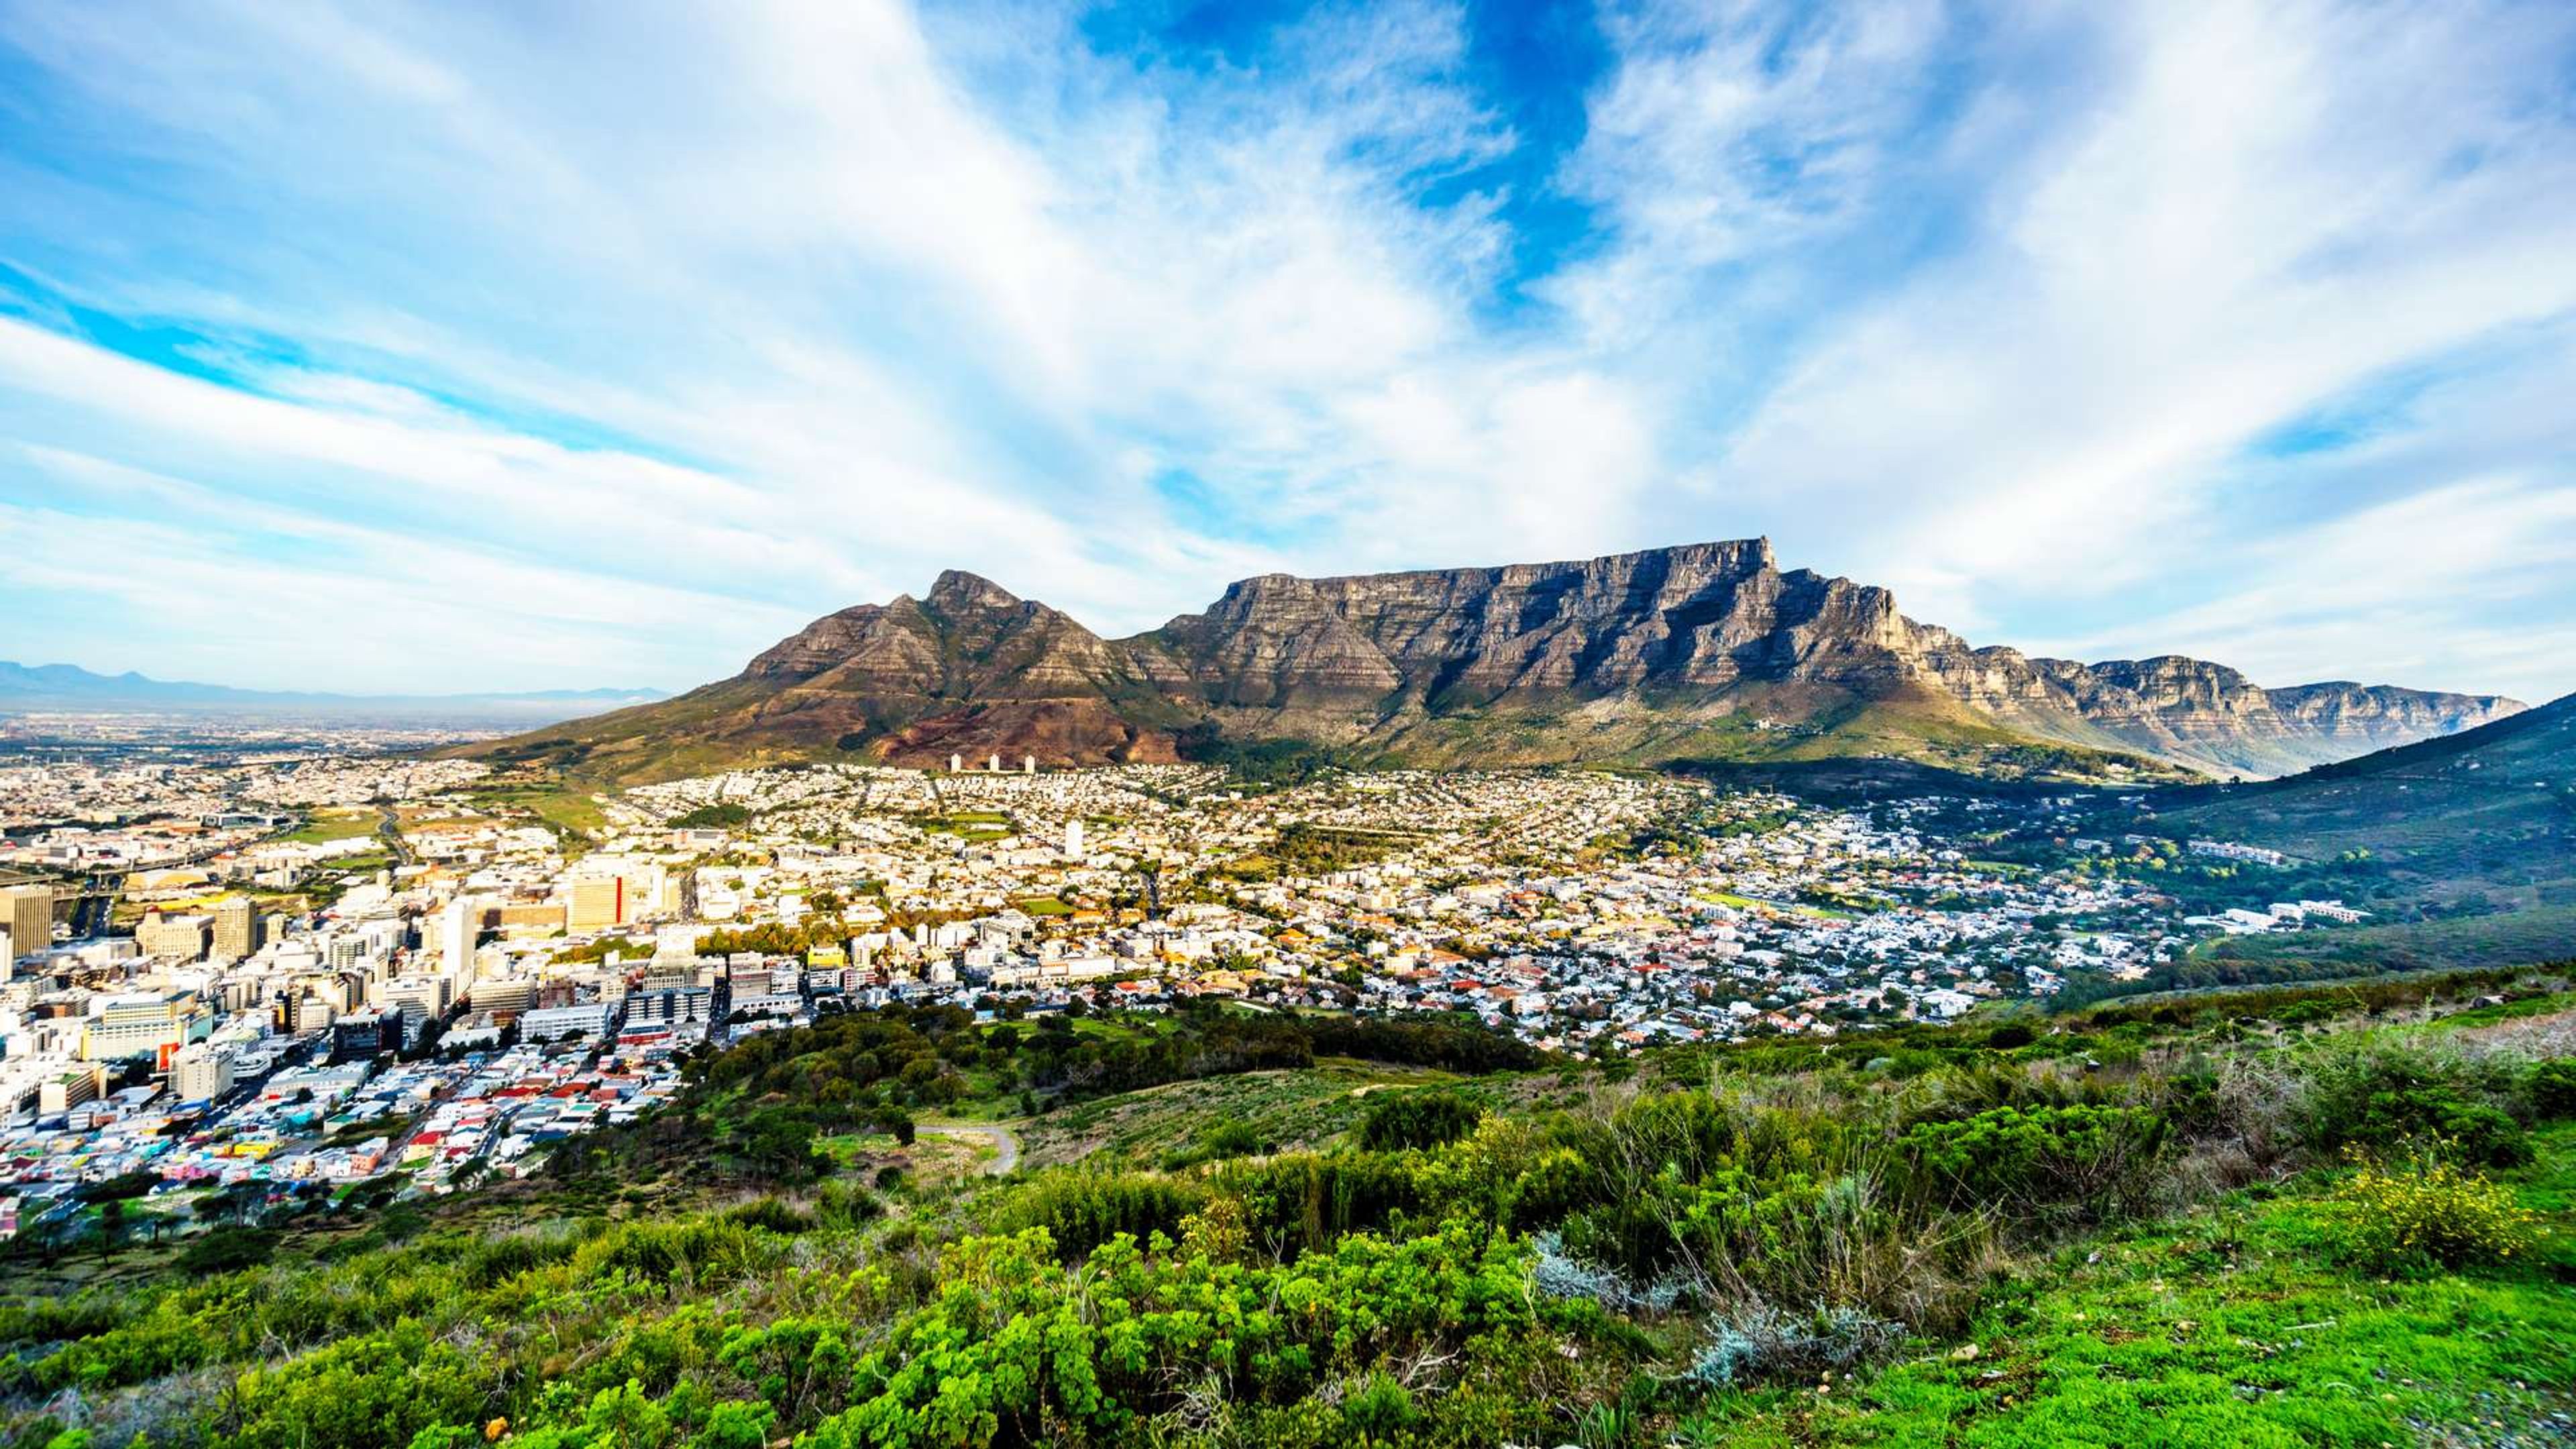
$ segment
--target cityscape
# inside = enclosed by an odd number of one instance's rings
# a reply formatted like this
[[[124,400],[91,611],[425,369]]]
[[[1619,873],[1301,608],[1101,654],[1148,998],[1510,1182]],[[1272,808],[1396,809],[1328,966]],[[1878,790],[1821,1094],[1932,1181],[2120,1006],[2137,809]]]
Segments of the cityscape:
[[[2331,929],[2368,918],[2339,900],[2287,899],[2194,916],[2142,871],[2074,870],[2073,862],[2175,855],[2168,833],[2080,834],[2125,811],[2154,828],[2144,796],[2032,794],[2016,799],[1899,798],[1843,810],[1673,777],[1598,770],[1336,771],[1306,783],[1246,789],[1205,765],[1039,769],[1032,758],[923,770],[837,764],[733,771],[525,807],[484,763],[351,751],[338,739],[196,763],[17,756],[0,765],[11,970],[0,992],[0,1234],[76,1207],[81,1185],[149,1171],[178,1204],[342,1188],[400,1169],[403,1193],[446,1194],[487,1174],[526,1175],[556,1142],[667,1103],[701,1045],[894,1003],[955,1005],[986,1021],[1076,1010],[1160,1010],[1207,998],[1265,1009],[1461,1016],[1578,1060],[1695,1041],[1858,1038],[1891,1024],[1953,1021],[1983,1005],[2129,987],[2213,935]],[[2285,858],[2261,847],[2187,839],[2182,852],[2267,870]],[[1978,859],[1980,841],[2050,841],[2058,867]]]

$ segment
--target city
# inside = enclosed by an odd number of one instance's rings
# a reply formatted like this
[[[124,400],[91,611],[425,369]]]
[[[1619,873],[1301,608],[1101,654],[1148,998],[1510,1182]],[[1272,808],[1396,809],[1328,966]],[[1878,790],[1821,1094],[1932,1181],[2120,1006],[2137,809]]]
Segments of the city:
[[[525,1175],[555,1142],[667,1102],[700,1045],[890,1003],[956,1005],[979,1015],[1162,1009],[1210,998],[1260,1010],[1456,1014],[1576,1059],[1676,1043],[1851,1034],[1908,1021],[1948,1022],[1984,1004],[2134,984],[2211,935],[2349,924],[2365,913],[2325,900],[2192,916],[2143,878],[1979,859],[1938,822],[1963,813],[1983,840],[2012,830],[2065,842],[2070,861],[2113,848],[2073,832],[2138,798],[1906,799],[1842,810],[1672,777],[1605,771],[1331,771],[1301,784],[1243,787],[1209,766],[1009,767],[998,757],[941,771],[834,764],[743,770],[581,797],[514,791],[478,762],[300,749],[197,764],[35,761],[0,763],[0,854],[13,963],[0,1002],[0,1236],[73,1205],[81,1186],[148,1172],[182,1215],[295,1193],[447,1193],[486,1174]],[[2258,848],[2192,840],[2192,853],[2271,858]],[[2172,842],[2132,833],[2121,846],[2149,858]]]

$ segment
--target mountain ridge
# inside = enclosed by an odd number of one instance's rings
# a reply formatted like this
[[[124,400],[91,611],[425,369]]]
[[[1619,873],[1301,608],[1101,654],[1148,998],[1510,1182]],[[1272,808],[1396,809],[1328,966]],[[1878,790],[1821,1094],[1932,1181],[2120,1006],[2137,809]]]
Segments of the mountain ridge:
[[[64,663],[29,665],[0,659],[0,714],[33,710],[135,710],[181,712],[325,712],[404,710],[512,712],[524,716],[562,705],[596,702],[604,705],[644,703],[664,698],[660,691],[608,688],[581,690],[501,691],[435,695],[362,695],[317,691],[259,690],[181,680],[162,680],[131,670],[111,675]]]
[[[1192,740],[1300,740],[1396,762],[1431,764],[1658,763],[1703,755],[1900,752],[1989,767],[2073,768],[2117,775],[2172,767],[2209,775],[2273,775],[2510,716],[2517,700],[2331,681],[2267,690],[2229,667],[2174,655],[2092,663],[2031,657],[1904,617],[1888,589],[1803,569],[1781,571],[1769,541],[1756,537],[1541,563],[1315,577],[1270,573],[1234,582],[1205,610],[1123,639],[1104,638],[1059,611],[964,570],[946,570],[926,594],[836,610],[759,654],[737,675],[658,704],[605,714],[563,737],[506,742],[502,750],[629,778],[671,752],[701,763],[851,753],[919,765],[996,753],[1058,765],[1176,758]]]

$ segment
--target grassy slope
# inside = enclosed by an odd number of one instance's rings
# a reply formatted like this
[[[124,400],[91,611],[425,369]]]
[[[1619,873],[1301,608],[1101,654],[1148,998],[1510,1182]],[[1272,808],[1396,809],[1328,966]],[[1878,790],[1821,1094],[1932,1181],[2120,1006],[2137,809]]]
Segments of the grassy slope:
[[[2270,785],[2216,792],[2165,811],[2166,820],[2191,832],[2260,843],[2315,861],[2363,850],[2384,861],[2411,897],[2439,903],[2481,894],[2506,913],[2469,919],[2388,924],[2311,940],[2230,941],[2212,950],[2230,958],[2313,958],[2338,963],[2402,966],[2491,964],[2547,959],[2576,937],[2576,697],[2474,730],[2349,761]]]
[[[2228,791],[2169,811],[2169,818],[2197,829],[2260,841],[2314,859],[2362,848],[2384,855],[2432,883],[2517,883],[2576,875],[2576,697],[2461,734],[2382,752],[2265,786]]]
[[[2227,937],[2209,943],[2204,954],[2214,960],[2303,961],[2341,968],[2406,971],[2513,965],[2562,958],[2576,941],[2576,904],[2551,903],[2457,919],[2356,927],[2283,936]]]
[[[1420,1068],[1328,1060],[1314,1068],[1185,1081],[1059,1108],[1022,1126],[1030,1166],[1047,1166],[1082,1161],[1150,1166],[1193,1146],[1221,1127],[1241,1122],[1278,1151],[1323,1147],[1358,1124],[1371,1093],[1384,1088],[1442,1083],[1456,1080],[1451,1074]]]
[[[2491,1442],[2480,1430],[2496,1424],[2526,1428],[2569,1406],[2576,1388],[2576,1123],[2538,1134],[2536,1164],[2515,1175],[2524,1204],[2547,1215],[2553,1236],[2540,1264],[2379,1280],[2333,1263],[2328,1211],[2314,1183],[2273,1195],[2247,1194],[2200,1212],[2112,1235],[2063,1254],[2045,1276],[1984,1315],[1975,1327],[1973,1359],[1938,1351],[1829,1392],[1773,1391],[1729,1399],[1708,1416],[1737,1445],[2184,1446],[2276,1446]]]
[[[2519,1267],[2383,1279],[2337,1265],[2323,1201],[2332,1174],[2313,1174],[2173,1218],[2109,1230],[1995,1283],[1966,1338],[1913,1344],[1901,1361],[1818,1390],[1784,1387],[1716,1397],[1666,1433],[1597,1442],[1771,1445],[2251,1445],[2506,1442],[2473,1429],[2490,1421],[2529,1425],[2576,1390],[2576,1122],[2562,1121],[2535,1133],[2536,1161],[2509,1177],[2554,1233],[2540,1261]],[[516,1321],[532,1293],[546,1294],[547,1318],[513,1331],[520,1340],[551,1338],[557,1360],[520,1345],[550,1375],[586,1360],[646,1319],[738,1311],[754,1322],[810,1308],[806,1285],[837,1283],[858,1245],[822,1243],[798,1256],[717,1269],[683,1257],[669,1297],[546,1269],[479,1278],[459,1303],[431,1294],[400,1308],[435,1328]],[[1282,1141],[1325,1142],[1355,1123],[1366,1091],[1433,1081],[1438,1073],[1329,1059],[1312,1069],[1191,1082],[1065,1107],[1030,1128],[1030,1165],[1041,1165],[1050,1131],[1126,1162],[1149,1162],[1238,1120]],[[702,1201],[671,1185],[631,1181],[504,1185],[440,1207],[441,1231],[496,1241],[541,1224],[607,1217],[689,1231]],[[288,1262],[259,1292],[324,1302],[352,1293],[385,1294],[463,1251],[448,1237],[422,1257],[380,1247],[372,1219],[295,1229]],[[895,1205],[918,1223],[975,1224],[980,1145],[932,1139],[906,1153],[880,1137],[826,1142],[846,1172],[909,1161],[922,1181]],[[1586,1088],[1545,1071],[1458,1083],[1508,1115],[1568,1104]],[[169,1252],[135,1249],[110,1267],[86,1256],[10,1285],[55,1294],[81,1282],[140,1287],[142,1263],[167,1263]],[[211,1392],[215,1379],[172,1378],[92,1399],[111,1425]],[[2451,1036],[2566,1010],[2564,993],[2397,1029]],[[1158,1023],[1082,1022],[1086,1033],[1152,1032]],[[601,1253],[589,1267],[604,1272],[626,1260]]]

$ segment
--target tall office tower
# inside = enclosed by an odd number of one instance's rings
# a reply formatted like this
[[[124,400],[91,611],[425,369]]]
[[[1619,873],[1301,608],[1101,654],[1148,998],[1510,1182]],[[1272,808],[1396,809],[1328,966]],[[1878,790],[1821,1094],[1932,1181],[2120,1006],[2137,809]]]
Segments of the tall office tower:
[[[1033,775],[1035,771],[1035,760],[1033,755],[1024,754],[1022,762],[1022,771],[1024,775]]]
[[[949,759],[949,773],[956,773],[962,772],[963,766],[963,759],[962,754],[952,753]]]
[[[1084,829],[1082,820],[1076,819],[1068,822],[1064,829],[1063,854],[1068,857],[1078,859],[1084,855]]]
[[[463,983],[472,976],[474,946],[479,933],[481,911],[477,901],[461,895],[450,900],[442,913],[441,938],[443,968],[452,982]]]
[[[254,901],[246,896],[233,896],[219,903],[215,911],[215,954],[227,960],[238,961],[254,955],[262,945],[262,924]]]
[[[45,885],[0,888],[0,922],[6,923],[12,950],[20,955],[35,954],[51,946],[54,903],[53,890]]]

